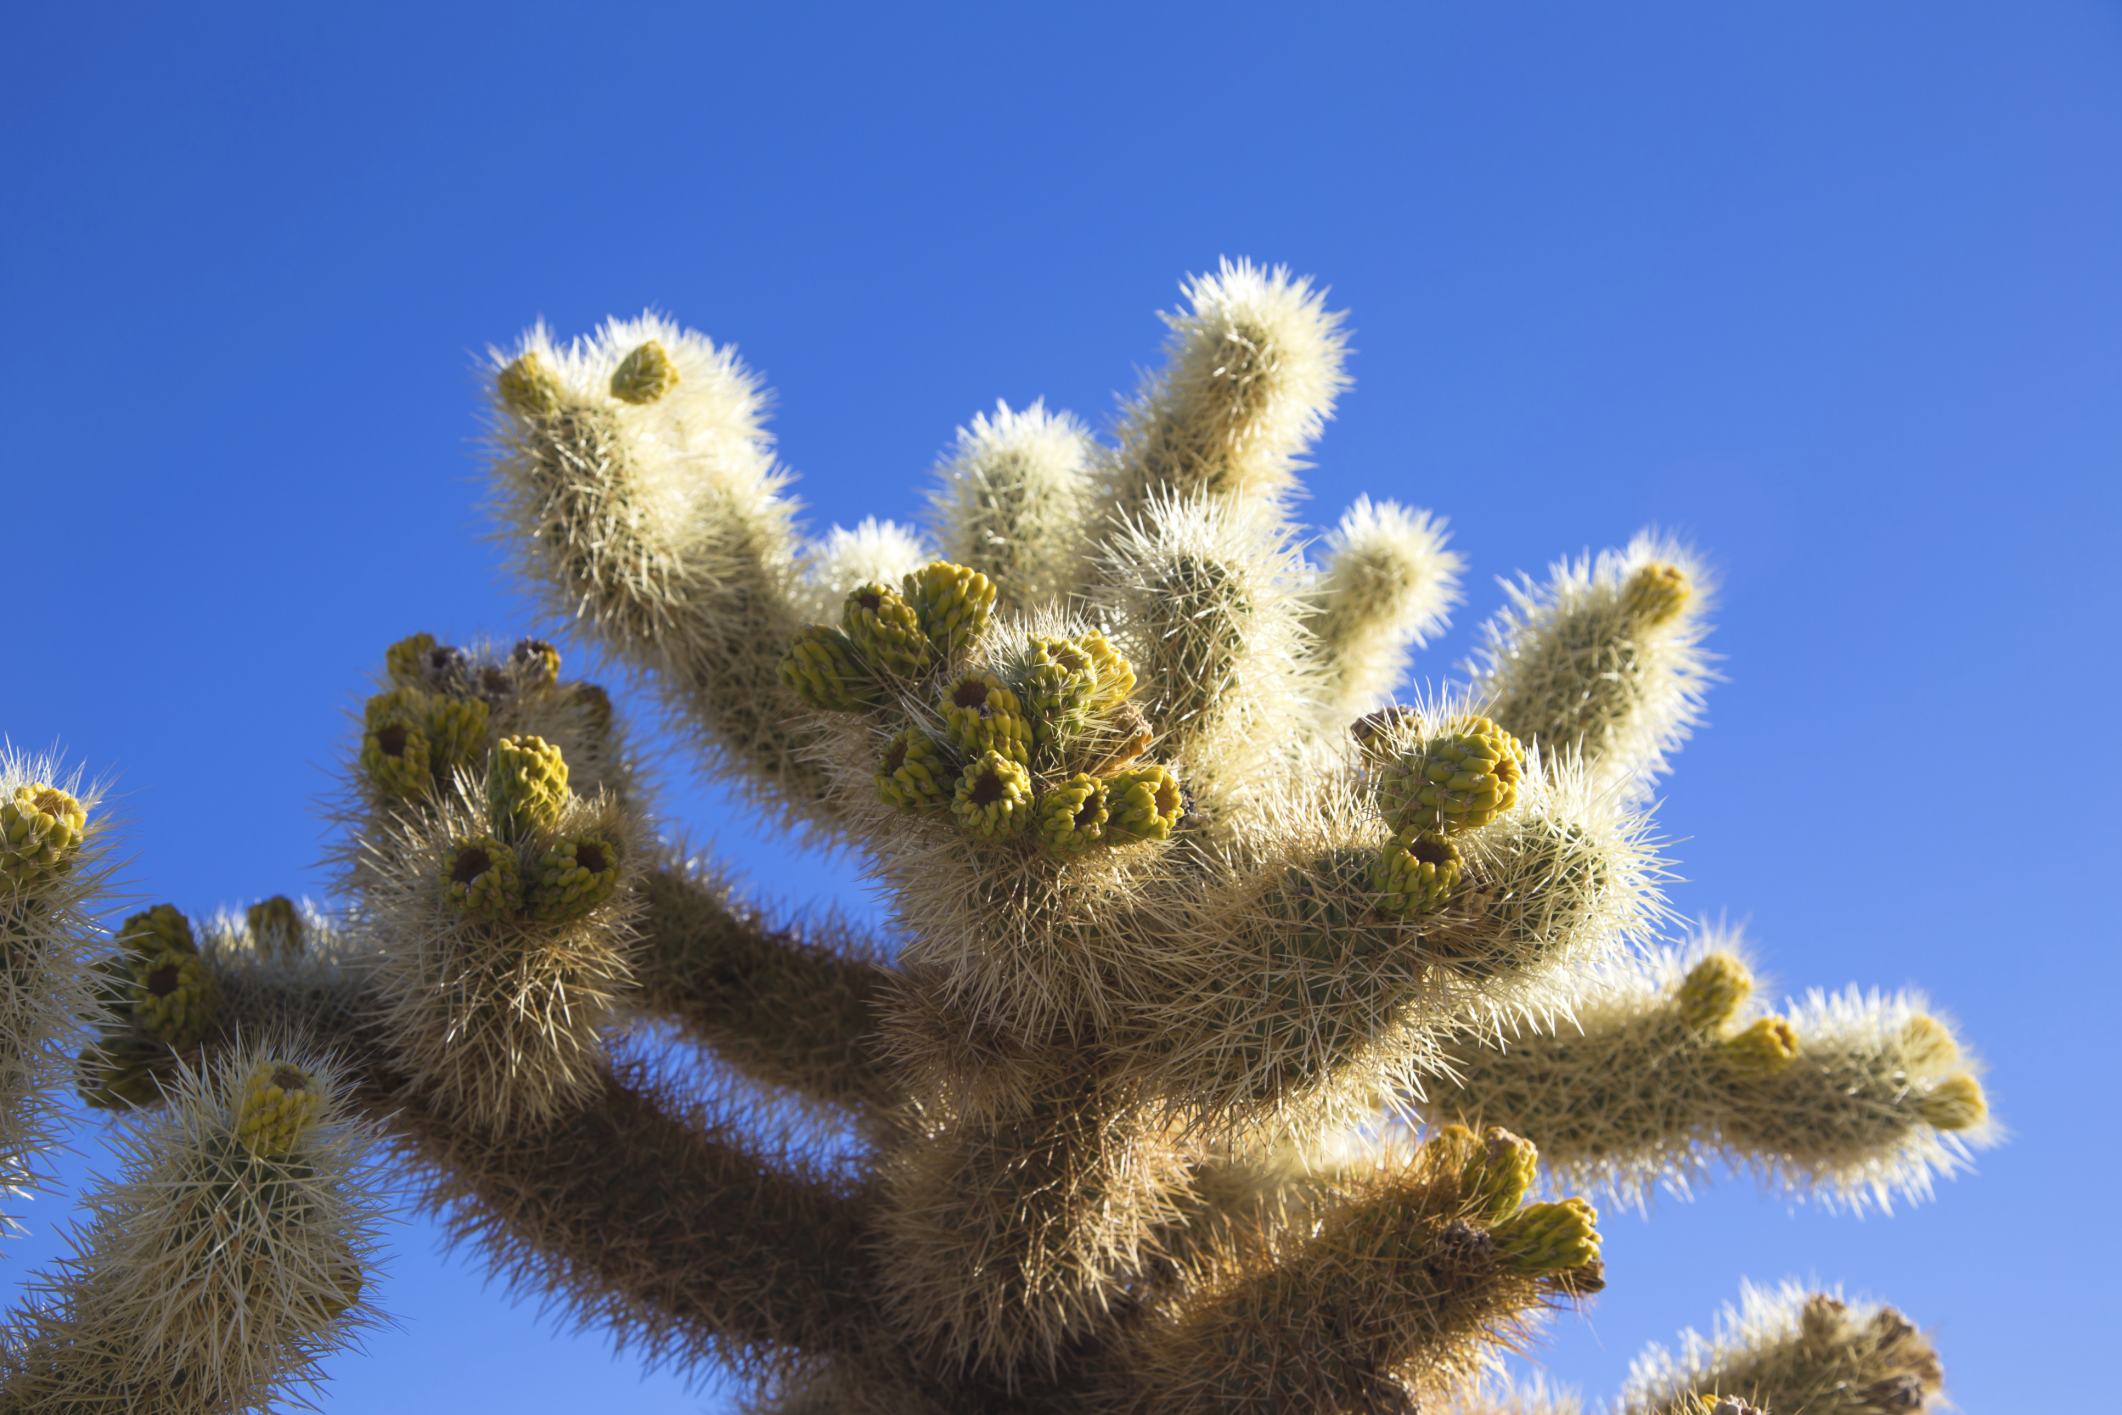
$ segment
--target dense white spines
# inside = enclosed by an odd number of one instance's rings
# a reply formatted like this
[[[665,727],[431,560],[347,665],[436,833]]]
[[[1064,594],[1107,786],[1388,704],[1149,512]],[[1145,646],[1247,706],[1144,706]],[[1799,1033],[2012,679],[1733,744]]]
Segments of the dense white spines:
[[[1383,703],[1407,670],[1410,653],[1445,628],[1450,610],[1462,597],[1458,587],[1464,559],[1446,548],[1444,522],[1430,513],[1360,496],[1345,512],[1336,530],[1326,538],[1327,553],[1306,625],[1314,635],[1321,671],[1320,706],[1329,729],[1337,729]]]
[[[1964,1168],[1970,1148],[1991,1143],[1997,1133],[1974,1075],[1979,1065],[1962,1054],[1948,1026],[1928,1014],[1918,994],[1816,993],[1778,1015],[1750,1003],[1751,982],[1729,933],[1708,929],[1692,943],[1615,970],[1577,995],[1568,1016],[1468,1033],[1450,1055],[1445,1075],[1427,1083],[1423,1111],[1433,1118],[1502,1125],[1535,1140],[1556,1184],[1594,1187],[1639,1206],[1658,1182],[1683,1192],[1717,1159],[1758,1174],[1787,1192],[1857,1209],[1928,1197],[1934,1178]],[[1703,983],[1720,970],[1728,981],[1716,1006],[1702,1005]]]
[[[1702,1398],[1701,1409],[1718,1397],[1736,1397],[1765,1412],[1803,1412],[1807,1415],[1892,1415],[1925,1409],[1943,1383],[1938,1358],[1924,1336],[1895,1309],[1877,1304],[1844,1302],[1839,1292],[1812,1292],[1793,1282],[1771,1289],[1745,1284],[1738,1306],[1725,1308],[1712,1339],[1687,1331],[1679,1355],[1654,1345],[1632,1365],[1632,1376],[1614,1415],[1661,1415],[1688,1410],[1688,1397]]]
[[[1676,540],[1645,531],[1624,549],[1555,563],[1546,584],[1504,582],[1514,605],[1498,613],[1483,629],[1488,643],[1474,677],[1488,715],[1515,734],[1550,751],[1579,750],[1608,779],[1636,788],[1647,787],[1700,718],[1713,656],[1701,648],[1713,584],[1697,555]]]
[[[1340,313],[1326,311],[1323,292],[1283,267],[1266,268],[1224,259],[1216,274],[1191,278],[1182,286],[1190,308],[1164,317],[1171,330],[1165,368],[1144,383],[1120,430],[1121,448],[1107,466],[1106,506],[1121,515],[1137,515],[1158,492],[1280,501],[1293,490],[1296,472],[1349,381],[1343,371],[1347,337]]]
[[[72,1233],[72,1254],[31,1284],[32,1308],[17,1313],[6,1336],[4,1399],[11,1409],[106,1409],[188,1415],[265,1409],[317,1382],[317,1362],[375,1319],[365,1301],[380,1204],[358,1159],[371,1136],[343,1116],[346,1084],[333,1061],[276,1041],[239,1047],[203,1072],[178,1069],[166,1109],[115,1135],[123,1164],[118,1178],[89,1195],[90,1220]]]
[[[1293,760],[1309,735],[1315,698],[1303,614],[1304,566],[1276,523],[1240,501],[1199,493],[1150,496],[1140,516],[1120,526],[1100,551],[1094,613],[1105,621],[1136,672],[1136,697],[1160,739],[1160,750],[1180,767],[1190,788],[1236,806],[1254,786]]]
[[[733,352],[653,314],[609,323],[592,337],[559,346],[541,325],[524,336],[513,355],[493,353],[496,509],[510,528],[519,570],[558,615],[579,621],[624,660],[654,674],[669,700],[705,732],[710,753],[768,802],[800,819],[820,821],[822,782],[804,761],[804,741],[790,726],[799,707],[775,677],[780,656],[803,621],[792,502],[762,423],[766,399],[758,379]],[[652,348],[661,379],[628,385],[628,374]]]
[[[1099,450],[1081,421],[1068,412],[1048,412],[1042,400],[1019,412],[998,401],[995,414],[977,414],[957,434],[955,447],[936,469],[940,484],[930,493],[932,515],[944,558],[986,574],[996,585],[1001,606],[1023,610],[1055,603],[1076,589],[1084,578],[1094,491],[1092,464]]]
[[[903,576],[935,558],[917,530],[892,521],[866,517],[853,529],[833,525],[824,538],[805,547],[802,610],[811,622],[837,623],[846,595],[865,582],[897,586]]]

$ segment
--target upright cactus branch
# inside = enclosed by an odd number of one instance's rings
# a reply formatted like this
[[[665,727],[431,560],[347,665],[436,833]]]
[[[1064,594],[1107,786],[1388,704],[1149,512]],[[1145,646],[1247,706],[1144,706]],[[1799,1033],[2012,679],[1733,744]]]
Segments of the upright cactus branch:
[[[1323,540],[1294,520],[1298,474],[1346,385],[1344,317],[1289,271],[1229,262],[1186,285],[1166,354],[1107,441],[1044,403],[971,417],[940,466],[926,533],[872,518],[804,545],[761,419],[766,394],[729,349],[651,315],[564,345],[539,327],[492,361],[493,500],[522,573],[557,617],[644,679],[688,725],[708,768],[864,866],[888,915],[879,936],[748,907],[656,817],[614,700],[544,640],[453,646],[416,633],[389,646],[347,746],[330,909],[274,898],[206,918],[157,902],[89,946],[107,875],[94,794],[14,757],[0,766],[0,1166],[12,1184],[49,1131],[55,1061],[72,1051],[83,1097],[134,1128],[132,1167],[0,1345],[0,1407],[233,1412],[279,1398],[368,1310],[367,1200],[351,1150],[366,1125],[443,1221],[512,1284],[692,1375],[729,1362],[785,1415],[1169,1415],[1195,1412],[1574,1411],[1566,1397],[1481,1383],[1547,1308],[1589,1301],[1606,1283],[1592,1190],[1637,1202],[1656,1181],[1685,1187],[1713,1156],[1852,1207],[1919,1195],[1995,1132],[1975,1069],[1918,998],[1824,994],[1766,1013],[1728,939],[1671,946],[1667,861],[1646,790],[1701,716],[1709,581],[1688,551],[1651,534],[1514,586],[1470,682],[1396,691],[1410,651],[1441,631],[1463,568],[1432,513],[1361,497]],[[1937,1358],[1898,1315],[1796,1292],[1748,1301],[1717,1339],[1649,1360],[1623,1402],[1630,1415],[1913,1411],[1940,1395]],[[668,1075],[712,1052],[706,1087]]]

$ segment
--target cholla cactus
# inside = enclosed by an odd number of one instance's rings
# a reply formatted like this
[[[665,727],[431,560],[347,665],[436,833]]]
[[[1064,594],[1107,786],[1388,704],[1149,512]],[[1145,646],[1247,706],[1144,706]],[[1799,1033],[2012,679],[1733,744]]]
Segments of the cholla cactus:
[[[61,1402],[100,1383],[136,1409],[247,1409],[287,1385],[364,1309],[366,1206],[333,1117],[362,1113],[449,1219],[505,1272],[669,1361],[734,1361],[782,1411],[1103,1412],[1569,1409],[1566,1399],[1483,1384],[1499,1350],[1604,1288],[1599,1198],[1700,1178],[1706,1155],[1859,1206],[1919,1193],[1991,1133],[1976,1071],[1918,999],[1846,995],[1762,1010],[1729,939],[1673,945],[1646,788],[1695,720],[1707,681],[1707,572],[1683,546],[1651,537],[1517,588],[1470,683],[1392,698],[1410,650],[1440,630],[1463,568],[1431,513],[1360,499],[1309,562],[1295,479],[1345,384],[1342,322],[1307,279],[1233,263],[1187,284],[1167,353],[1108,444],[1044,405],[973,417],[942,464],[928,540],[874,519],[803,546],[761,418],[765,394],[731,350],[651,315],[564,345],[540,328],[492,359],[493,499],[523,574],[558,615],[655,688],[715,769],[830,845],[859,853],[893,905],[894,951],[830,922],[765,919],[662,834],[606,690],[571,678],[551,643],[451,646],[417,633],[389,646],[345,748],[339,911],[273,900],[207,921],[150,908],[91,966],[60,948],[36,985],[47,1015],[90,1022],[77,1082],[96,1105],[151,1114],[129,1174],[13,1333],[8,1395]],[[1939,1389],[1936,1359],[1901,1318],[1803,1295],[1751,1303],[1720,1340],[1646,1366],[1628,1411],[1917,1409]],[[70,797],[12,762],[4,866],[17,922],[75,909],[96,827]],[[726,1081],[706,1098],[668,1091],[611,1046],[641,1028],[714,1052]],[[815,1170],[777,1137],[789,1106],[852,1132],[849,1166]]]

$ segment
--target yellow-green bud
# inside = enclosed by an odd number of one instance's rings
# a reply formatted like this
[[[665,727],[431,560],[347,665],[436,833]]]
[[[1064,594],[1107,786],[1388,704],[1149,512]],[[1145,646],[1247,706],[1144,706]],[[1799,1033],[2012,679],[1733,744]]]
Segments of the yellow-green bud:
[[[1769,1076],[1781,1071],[1796,1058],[1799,1048],[1799,1041],[1794,1029],[1786,1019],[1778,1016],[1761,1017],[1719,1045],[1728,1066],[1737,1073],[1748,1076]]]
[[[427,653],[436,646],[437,641],[432,634],[419,633],[393,643],[386,651],[386,665],[388,676],[395,685],[406,687],[417,685],[422,678]]]
[[[428,791],[432,780],[432,755],[426,730],[428,696],[416,687],[399,687],[370,697],[364,710],[366,728],[359,761],[369,780],[388,795],[414,797]]]
[[[583,834],[565,838],[548,850],[541,860],[527,896],[527,909],[533,917],[546,922],[562,922],[582,917],[612,896],[619,876],[619,851],[611,841],[596,835]]]
[[[1513,806],[1523,776],[1525,752],[1518,740],[1485,717],[1463,716],[1448,723],[1442,732],[1410,745],[1385,767],[1380,782],[1380,804],[1394,830],[1454,831],[1482,827]]]
[[[43,782],[16,786],[12,799],[0,804],[0,875],[17,890],[30,888],[62,872],[73,859],[86,833],[86,811],[73,795]]]
[[[937,705],[950,739],[968,757],[993,750],[1020,764],[1029,764],[1032,744],[1031,729],[1018,698],[992,673],[973,671],[945,683]]]
[[[1628,617],[1642,627],[1658,627],[1675,619],[1683,610],[1692,593],[1691,586],[1685,573],[1676,566],[1662,562],[1652,562],[1638,569],[1625,584],[1622,591],[1623,608]]]
[[[485,700],[437,696],[430,699],[424,730],[427,740],[431,769],[440,772],[455,766],[476,764],[483,755],[490,711]]]
[[[1076,636],[1076,641],[1090,657],[1097,677],[1097,687],[1093,705],[1101,708],[1116,706],[1130,695],[1136,685],[1136,676],[1129,661],[1113,647],[1102,632],[1095,630]]]
[[[140,1027],[176,1051],[184,1051],[205,1041],[215,1020],[220,999],[219,984],[204,960],[196,953],[173,948],[134,958],[132,967],[133,983],[130,1000],[133,1014]]]
[[[546,641],[526,638],[517,642],[511,651],[510,666],[519,685],[526,690],[548,689],[558,684],[562,660],[558,649]]]
[[[443,905],[459,915],[498,921],[522,911],[524,898],[517,857],[511,847],[492,836],[470,836],[454,839],[451,854],[444,860],[440,881],[440,895]]]
[[[186,953],[197,953],[195,936],[186,917],[173,905],[161,904],[126,919],[117,932],[114,942],[134,958],[143,958],[171,950]]]
[[[286,1061],[266,1060],[259,1063],[242,1082],[238,1094],[236,1129],[239,1140],[254,1154],[270,1159],[288,1156],[317,1123],[321,1094],[314,1077]]]
[[[1176,777],[1161,765],[1150,765],[1125,769],[1107,780],[1107,838],[1116,845],[1145,840],[1166,841],[1184,811],[1184,797]]]
[[[278,956],[298,955],[303,949],[304,921],[294,902],[285,896],[274,896],[251,906],[246,911],[246,924],[254,946],[261,952]]]
[[[1753,991],[1752,974],[1737,957],[1720,951],[1706,957],[1689,972],[1678,989],[1675,1000],[1684,1025],[1695,1031],[1714,1031],[1732,1017]]]
[[[1510,1269],[1534,1274],[1557,1273],[1585,1266],[1599,1259],[1602,1241],[1597,1229],[1597,1211],[1582,1198],[1574,1197],[1555,1203],[1539,1203],[1526,1206],[1496,1224],[1490,1232],[1498,1255]]]
[[[496,744],[487,769],[490,826],[503,840],[514,841],[536,831],[549,830],[556,826],[569,799],[568,770],[560,749],[533,735],[505,736]]]
[[[945,806],[953,796],[953,771],[942,748],[919,729],[909,729],[896,735],[887,747],[874,778],[880,800],[909,815]]]
[[[96,1109],[119,1111],[153,1106],[162,1098],[158,1078],[171,1058],[168,1049],[157,1041],[129,1032],[107,1036],[85,1048],[77,1058],[77,1088],[85,1103]]]
[[[1460,1170],[1461,1198],[1474,1205],[1481,1217],[1489,1221],[1500,1221],[1516,1210],[1537,1179],[1538,1151],[1532,1143],[1500,1127],[1489,1127]]]
[[[948,660],[965,655],[983,634],[991,616],[997,589],[985,575],[964,566],[938,561],[903,577],[904,597],[916,613],[919,624],[938,653]]]
[[[880,690],[859,660],[854,644],[842,633],[825,625],[809,625],[798,633],[777,669],[782,684],[812,706],[827,711],[861,711],[882,701]]]
[[[1040,841],[1054,855],[1065,858],[1076,856],[1104,843],[1109,815],[1106,783],[1085,773],[1078,773],[1046,793],[1037,806],[1037,830]]]
[[[1371,883],[1379,898],[1378,907],[1388,914],[1415,915],[1431,913],[1447,902],[1463,871],[1463,861],[1457,848],[1443,835],[1403,832],[1385,842],[1373,866]]]
[[[1917,1097],[1916,1109],[1924,1120],[1941,1130],[1965,1129],[1979,1124],[1987,1114],[1986,1098],[1977,1079],[1971,1073],[1961,1072],[1948,1077],[1931,1090]]]
[[[675,364],[659,341],[649,340],[626,355],[611,375],[609,386],[612,396],[628,404],[644,405],[656,402],[669,393],[679,383],[679,374]]]
[[[899,676],[912,678],[926,672],[934,653],[911,606],[895,591],[878,582],[858,586],[843,603],[842,633],[872,662]]]
[[[1909,1067],[1930,1070],[1950,1064],[1959,1054],[1958,1044],[1948,1028],[1936,1019],[1926,1015],[1917,1015],[1909,1020],[1900,1030],[1897,1040],[1903,1064]]]
[[[558,375],[535,351],[529,351],[508,364],[496,378],[497,393],[508,409],[521,417],[530,418],[549,416],[559,411],[565,391]]]
[[[960,827],[979,838],[998,841],[1015,838],[1030,825],[1033,813],[1033,790],[1029,773],[1021,763],[990,749],[971,762],[957,781],[951,811]]]
[[[1098,688],[1098,669],[1087,649],[1078,641],[1064,638],[1036,637],[1031,640],[1031,664],[1022,681],[1022,696],[1036,746],[1044,748],[1080,728]]]

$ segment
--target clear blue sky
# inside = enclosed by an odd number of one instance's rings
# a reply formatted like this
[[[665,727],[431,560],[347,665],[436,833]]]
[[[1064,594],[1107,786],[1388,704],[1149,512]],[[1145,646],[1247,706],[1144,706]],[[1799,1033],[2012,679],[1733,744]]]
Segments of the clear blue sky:
[[[1936,1333],[1964,1410],[2089,1409],[2106,1393],[2117,1225],[2097,1182],[2116,1172],[2114,724],[2122,384],[2122,15],[2112,3],[1907,3],[731,7],[630,5],[8,6],[0,12],[0,395],[12,638],[0,728],[119,776],[143,894],[193,910],[323,886],[318,796],[368,667],[397,636],[528,630],[476,507],[473,354],[543,315],[565,334],[651,303],[740,350],[780,391],[776,430],[817,525],[913,513],[935,453],[973,411],[1039,397],[1101,420],[1154,354],[1180,275],[1241,254],[1317,275],[1353,313],[1356,385],[1318,451],[1316,520],[1368,490],[1442,513],[1472,565],[1470,605],[1417,674],[1448,674],[1500,597],[1492,578],[1658,523],[1692,533],[1727,577],[1711,725],[1684,754],[1662,816],[1682,858],[1681,911],[1743,917],[1780,983],[1927,987],[1992,1061],[1991,1095],[2015,1139],[1919,1210],[1857,1222],[1763,1196],[1743,1180],[1608,1226],[1611,1289],[1541,1350],[1551,1374],[1605,1395],[1643,1342],[1707,1320],[1743,1277],[1816,1276],[1888,1297]],[[420,1221],[398,1228],[381,1300],[401,1324],[334,1365],[327,1409],[417,1411],[721,1408],[508,1300]],[[851,866],[802,859],[702,783],[673,772],[664,806],[770,896],[874,910]],[[45,1254],[65,1201],[46,1198],[0,1279]]]

